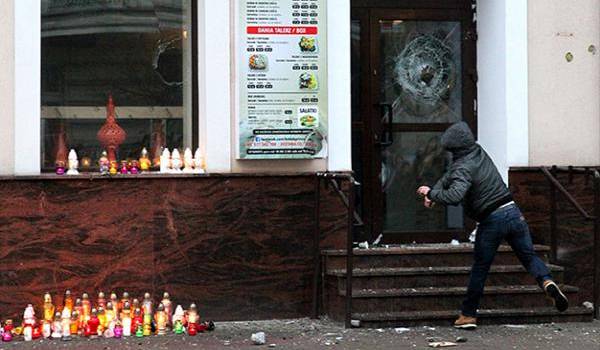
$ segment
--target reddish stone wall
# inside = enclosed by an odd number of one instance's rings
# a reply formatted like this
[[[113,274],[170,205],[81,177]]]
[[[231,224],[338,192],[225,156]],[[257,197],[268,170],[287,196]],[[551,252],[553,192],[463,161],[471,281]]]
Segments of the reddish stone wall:
[[[592,299],[593,262],[593,223],[585,220],[579,214],[563,196],[557,193],[558,203],[558,237],[558,264],[565,267],[565,282],[581,289],[578,302]],[[524,169],[512,169],[509,174],[510,187],[528,222],[535,243],[550,245],[550,186],[548,181],[538,168],[526,168]],[[580,174],[574,174],[570,176],[568,172],[558,172],[557,177],[560,182],[579,202],[583,207],[591,213],[593,209],[593,183],[591,177]]]
[[[0,315],[15,317],[30,302],[40,302],[45,291],[61,296],[67,287],[76,293],[104,291],[130,292],[135,298],[147,290],[156,296],[166,290],[170,292],[176,304],[198,303],[202,315],[208,319],[227,320],[278,318],[308,316],[311,311],[314,234],[315,177],[308,176],[263,176],[91,179],[87,178],[65,179],[0,179]],[[343,247],[346,218],[343,206],[336,195],[324,189],[321,193],[324,208],[321,214],[323,247]]]

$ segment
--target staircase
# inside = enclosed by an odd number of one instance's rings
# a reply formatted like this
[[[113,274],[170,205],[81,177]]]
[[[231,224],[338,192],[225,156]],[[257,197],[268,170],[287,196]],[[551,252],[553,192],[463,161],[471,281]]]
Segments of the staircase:
[[[450,325],[458,314],[461,303],[465,295],[472,262],[472,245],[466,244],[455,246],[444,244],[418,244],[386,248],[354,249],[352,288],[352,319],[360,321],[361,327],[372,328],[429,325]],[[561,287],[570,302],[570,309],[560,314],[522,266],[509,246],[501,246],[496,256],[487,281],[479,312],[478,324],[573,322],[592,321],[592,311],[576,304],[578,288],[567,285]],[[334,320],[343,321],[345,314],[346,292],[346,250],[324,250],[323,254],[323,279],[322,302],[323,311]],[[550,265],[554,279],[560,284],[563,280],[563,267]],[[536,245],[535,249],[546,262],[549,247]]]

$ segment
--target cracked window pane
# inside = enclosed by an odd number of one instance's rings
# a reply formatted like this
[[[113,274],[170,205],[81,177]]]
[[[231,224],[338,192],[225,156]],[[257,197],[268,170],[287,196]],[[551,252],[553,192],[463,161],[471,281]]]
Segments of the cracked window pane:
[[[382,65],[384,69],[382,79],[382,95],[385,101],[394,105],[394,123],[450,123],[462,120],[461,43],[461,22],[416,21],[388,20],[390,21],[380,21],[380,32]]]

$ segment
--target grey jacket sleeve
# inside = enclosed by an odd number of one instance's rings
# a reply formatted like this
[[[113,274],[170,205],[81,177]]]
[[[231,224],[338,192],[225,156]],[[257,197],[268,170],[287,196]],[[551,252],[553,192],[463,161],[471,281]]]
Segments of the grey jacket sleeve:
[[[464,168],[459,168],[450,173],[443,176],[430,191],[427,196],[430,200],[447,205],[455,205],[460,204],[471,186],[471,177],[469,171]],[[449,185],[444,186],[445,182]]]

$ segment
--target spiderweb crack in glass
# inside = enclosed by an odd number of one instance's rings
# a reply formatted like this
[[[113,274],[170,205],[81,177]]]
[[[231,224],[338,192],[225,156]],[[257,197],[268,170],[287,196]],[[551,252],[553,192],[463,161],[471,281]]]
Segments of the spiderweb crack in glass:
[[[441,101],[448,99],[449,93],[455,84],[456,74],[456,68],[453,60],[452,49],[434,35],[420,34],[406,45],[396,59],[395,70],[395,78],[397,83],[402,89],[402,94],[417,103],[428,107],[426,112],[431,113],[431,108],[437,109],[442,107]],[[415,111],[419,111],[418,107]]]

